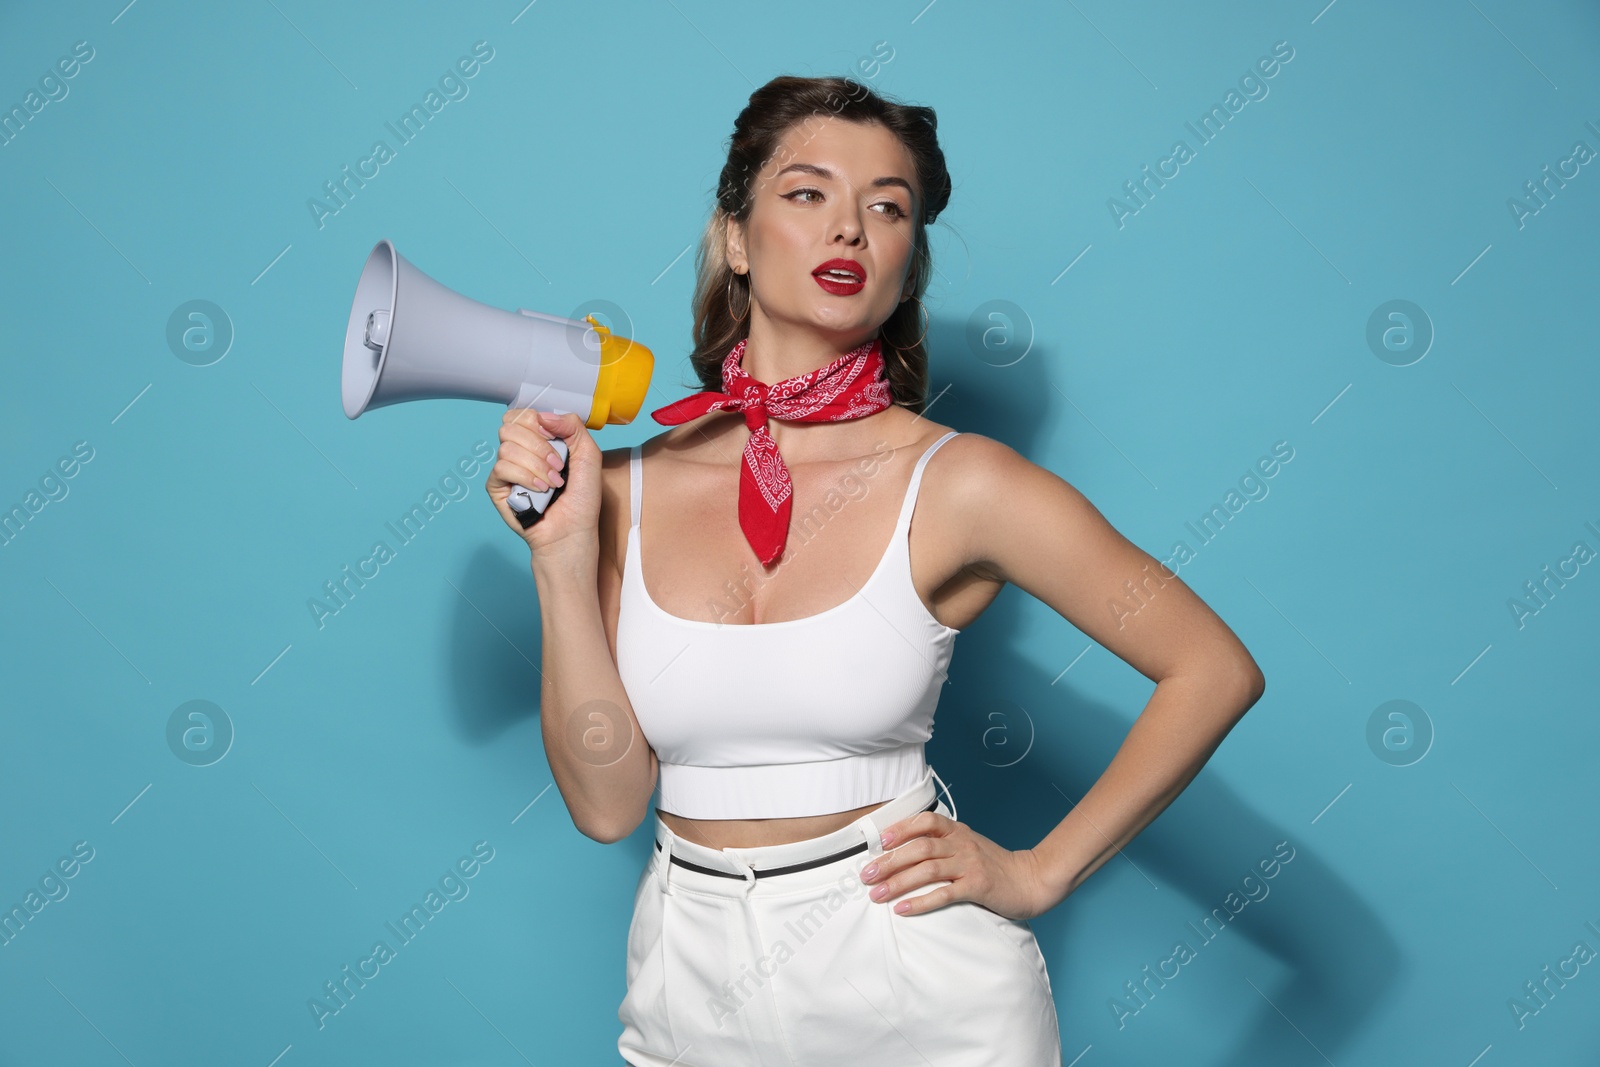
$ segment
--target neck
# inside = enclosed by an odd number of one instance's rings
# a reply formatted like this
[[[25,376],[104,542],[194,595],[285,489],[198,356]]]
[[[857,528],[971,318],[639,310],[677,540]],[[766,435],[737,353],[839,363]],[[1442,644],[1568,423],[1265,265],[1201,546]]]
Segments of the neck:
[[[763,316],[758,306],[752,309],[751,327],[741,365],[746,374],[768,385],[819,369],[872,339],[877,334],[877,330],[841,334],[801,330],[777,324]]]

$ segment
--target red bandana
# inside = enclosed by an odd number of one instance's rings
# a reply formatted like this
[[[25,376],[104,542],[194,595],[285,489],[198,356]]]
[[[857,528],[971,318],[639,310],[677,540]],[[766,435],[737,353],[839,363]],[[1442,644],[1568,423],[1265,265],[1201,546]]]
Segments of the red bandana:
[[[741,339],[728,354],[722,368],[723,392],[698,392],[651,412],[652,418],[664,425],[680,424],[714,410],[741,411],[751,432],[744,449],[738,505],[740,527],[763,565],[769,564],[783,553],[790,519],[792,490],[789,472],[766,426],[767,418],[798,422],[842,421],[876,413],[893,403],[880,341],[877,337],[819,369],[769,385],[757,381],[740,367],[748,339]]]

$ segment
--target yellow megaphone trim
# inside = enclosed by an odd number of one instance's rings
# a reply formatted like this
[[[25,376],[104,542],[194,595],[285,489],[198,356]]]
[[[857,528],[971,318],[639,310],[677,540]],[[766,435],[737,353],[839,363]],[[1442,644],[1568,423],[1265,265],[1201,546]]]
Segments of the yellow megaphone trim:
[[[607,327],[600,323],[590,314],[584,318],[599,334],[601,345],[601,362],[591,410],[586,421],[587,428],[594,430],[609,424],[627,424],[637,416],[644,401],[653,372],[654,358],[649,348],[631,339],[612,335]]]

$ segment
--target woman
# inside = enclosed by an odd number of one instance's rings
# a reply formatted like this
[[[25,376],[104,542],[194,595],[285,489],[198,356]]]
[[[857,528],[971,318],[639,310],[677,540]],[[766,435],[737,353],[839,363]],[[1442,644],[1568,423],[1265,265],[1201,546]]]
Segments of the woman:
[[[823,1064],[1059,1065],[1058,1024],[1044,962],[1027,920],[1053,907],[1153,819],[1187,784],[1265,686],[1259,668],[1234,635],[1183,583],[1119,534],[1072,486],[995,441],[927,419],[926,312],[918,312],[931,269],[926,233],[951,191],[931,109],[894,104],[849,79],[780,77],[755,92],[737,120],[697,267],[694,367],[704,390],[651,413],[672,428],[634,449],[599,452],[577,415],[508,410],[487,488],[504,520],[530,543],[543,625],[542,734],[555,780],[579,830],[603,843],[625,839],[644,821],[659,783],[652,854],[636,887],[619,1052],[632,1065]],[[923,752],[957,632],[971,625],[1008,580],[1038,597],[1159,685],[1104,777],[1036,848],[1011,852],[957,820],[953,800],[940,800]],[[524,532],[505,504],[510,485],[562,484],[551,437],[569,446],[569,484],[542,520]],[[1117,620],[1102,605],[1125,598],[1128,580],[1149,594],[1138,614]]]

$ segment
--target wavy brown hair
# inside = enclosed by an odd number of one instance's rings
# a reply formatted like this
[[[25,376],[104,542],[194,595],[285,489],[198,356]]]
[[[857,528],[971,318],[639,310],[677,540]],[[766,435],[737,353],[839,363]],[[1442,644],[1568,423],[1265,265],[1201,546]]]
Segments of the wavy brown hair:
[[[921,204],[913,204],[913,298],[900,303],[879,330],[893,402],[920,414],[928,398],[928,363],[920,301],[933,272],[926,230],[948,204],[952,184],[936,135],[936,115],[932,108],[896,103],[851,78],[782,76],[773,79],[755,91],[737,117],[716,191],[716,202],[696,256],[692,366],[704,390],[722,390],[722,365],[732,347],[748,335],[748,315],[735,321],[728,301],[739,302],[741,288],[747,309],[750,295],[748,277],[734,273],[725,260],[728,219],[748,221],[754,201],[752,188],[775,155],[786,132],[813,115],[832,115],[844,121],[880,124],[898,137],[913,158]]]

